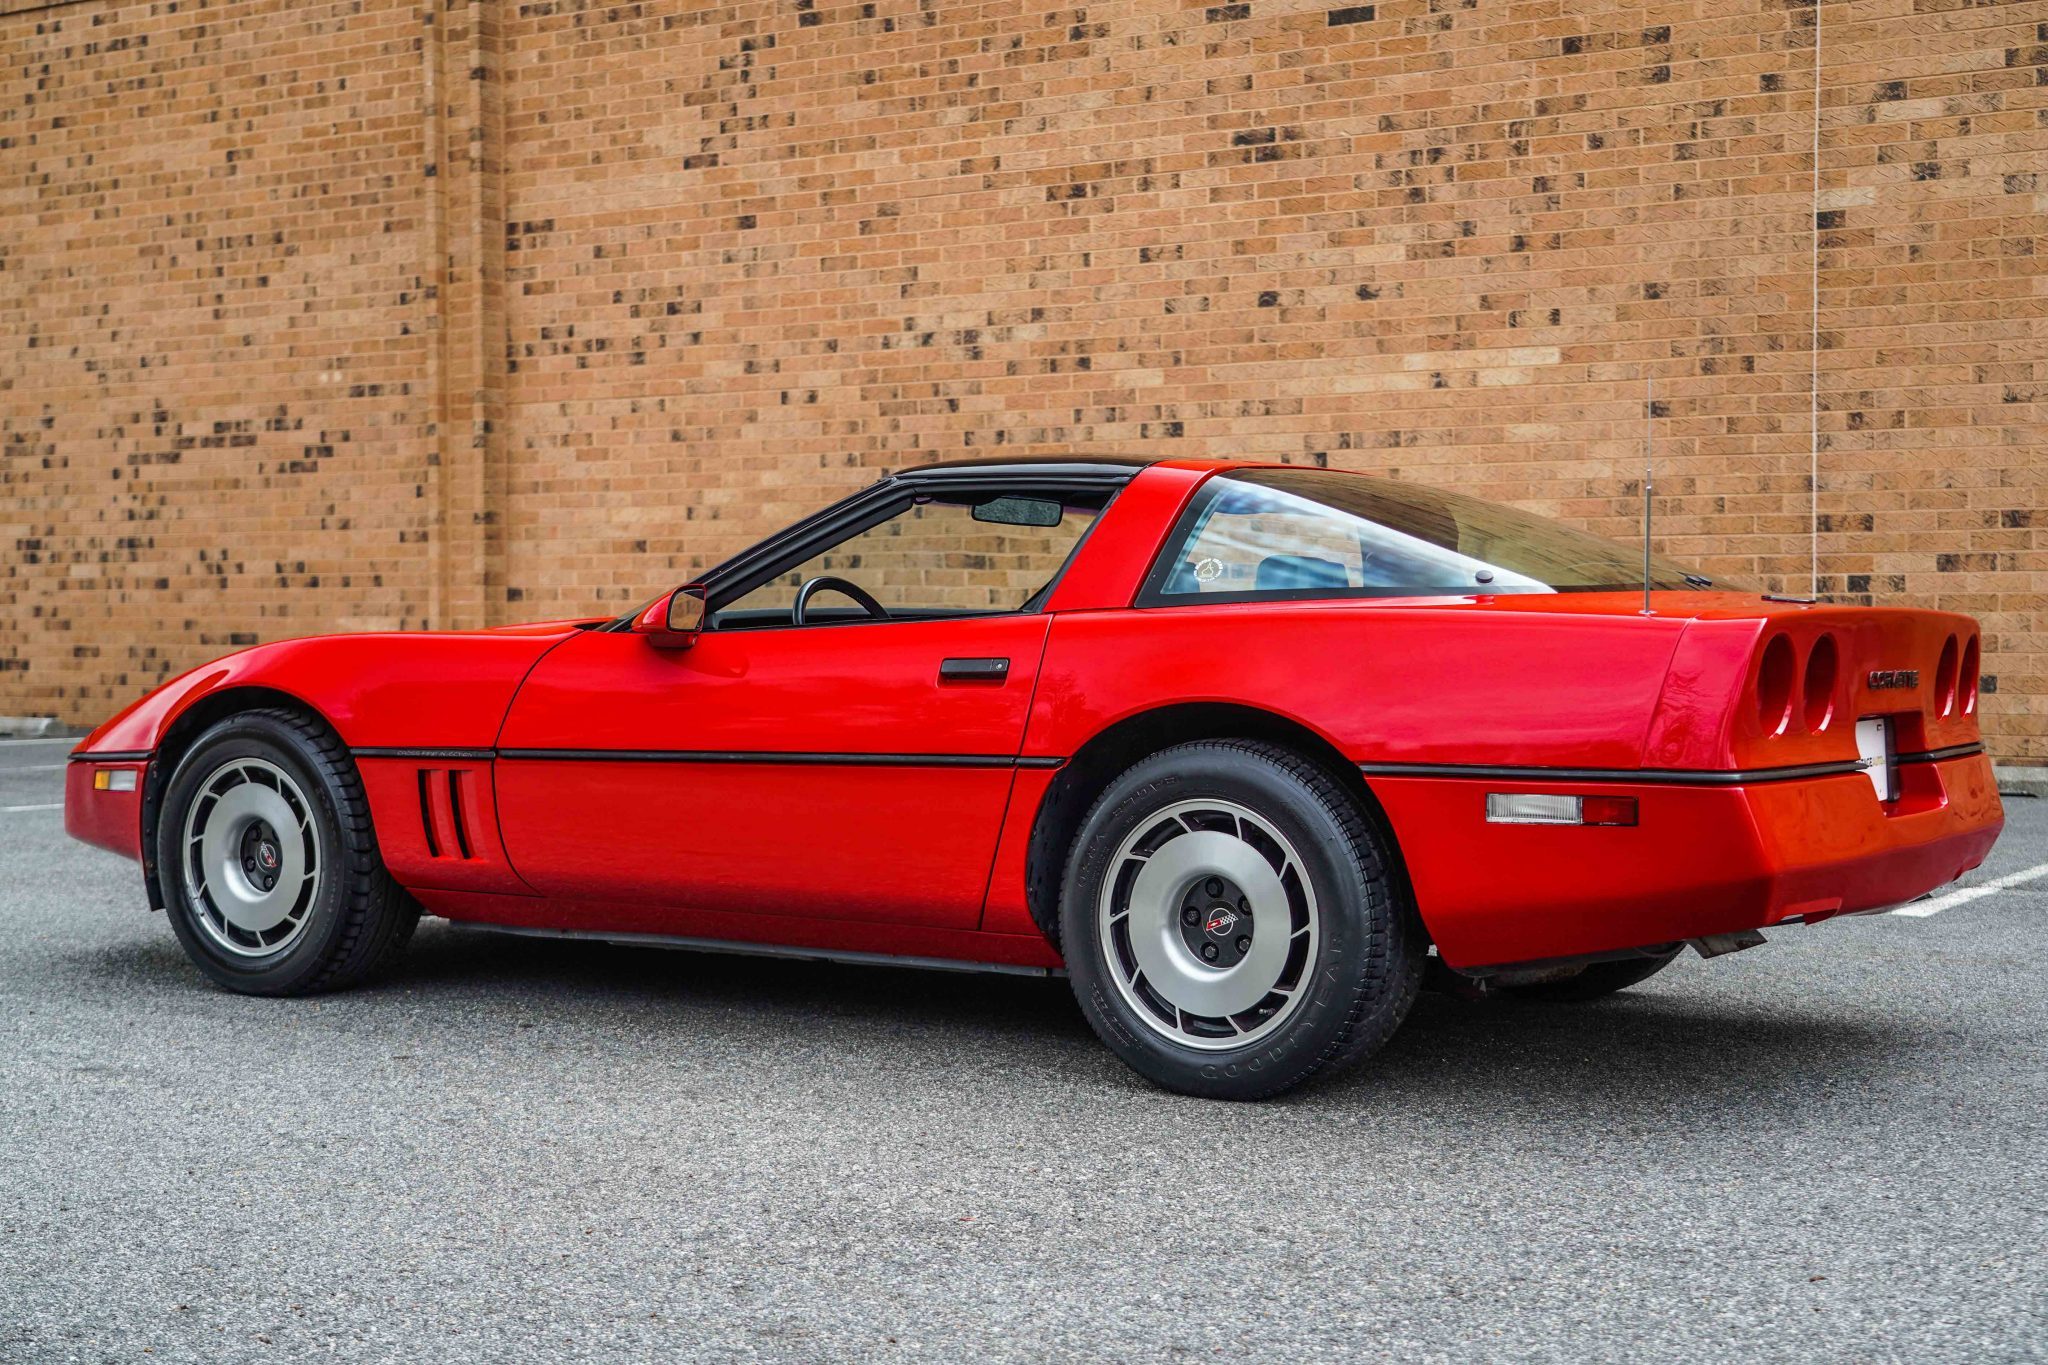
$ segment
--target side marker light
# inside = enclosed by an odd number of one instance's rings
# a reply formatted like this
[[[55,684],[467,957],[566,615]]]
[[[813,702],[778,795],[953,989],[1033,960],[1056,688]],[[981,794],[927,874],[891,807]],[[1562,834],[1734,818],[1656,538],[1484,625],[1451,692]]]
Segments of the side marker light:
[[[1520,793],[1487,793],[1486,818],[1489,823],[1565,825],[1619,826],[1632,827],[1638,824],[1637,798],[1624,796],[1572,796]]]

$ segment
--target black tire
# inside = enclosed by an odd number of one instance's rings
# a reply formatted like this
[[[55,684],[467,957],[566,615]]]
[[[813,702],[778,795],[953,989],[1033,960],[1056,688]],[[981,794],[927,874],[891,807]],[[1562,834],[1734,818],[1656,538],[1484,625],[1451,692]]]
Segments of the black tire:
[[[1571,975],[1555,979],[1518,984],[1500,983],[1499,990],[1513,998],[1551,1003],[1576,1003],[1596,1000],[1639,984],[1660,972],[1678,957],[1683,948],[1674,948],[1660,955],[1605,961],[1588,964]]]
[[[1137,1072],[1166,1089],[1202,1097],[1243,1100],[1269,1097],[1377,1051],[1399,1026],[1417,995],[1426,949],[1426,938],[1393,870],[1393,856],[1351,795],[1320,767],[1287,749],[1263,742],[1222,740],[1187,743],[1145,758],[1109,784],[1083,822],[1070,855],[1062,892],[1061,935],[1071,981],[1084,1014],[1104,1042]],[[1199,1044],[1184,1043],[1188,1028],[1164,1023],[1165,1008],[1142,1009],[1146,989],[1124,946],[1136,915],[1120,897],[1138,894],[1127,870],[1162,854],[1139,855],[1124,846],[1162,827],[1160,812],[1207,801],[1222,801],[1268,825],[1292,847],[1276,854],[1285,866],[1300,865],[1286,929],[1262,907],[1249,915],[1250,924],[1316,945],[1283,968],[1281,983],[1297,987],[1283,1005],[1246,1012],[1250,1031],[1271,1030],[1241,1046],[1232,1045],[1235,1023]],[[1157,903],[1168,920],[1187,911],[1173,903],[1206,894],[1191,883]],[[1215,921],[1198,910],[1185,934],[1215,933]],[[1235,964],[1250,965],[1249,936],[1239,940]],[[1313,895],[1313,911],[1304,913],[1298,885],[1304,879]],[[1200,1027],[1202,1017],[1172,1008],[1175,1020]],[[1291,926],[1313,917],[1313,935]],[[1110,901],[1103,900],[1104,885],[1114,874]],[[1126,921],[1126,939],[1116,937],[1119,917]]]
[[[167,915],[187,955],[214,982],[234,992],[266,996],[303,995],[355,986],[387,967],[410,940],[420,908],[390,877],[381,862],[361,781],[341,739],[317,719],[286,709],[261,709],[233,714],[204,731],[180,760],[167,784],[154,835]],[[271,847],[302,841],[303,880],[297,880],[293,919],[273,929],[275,950],[264,947],[264,936],[228,925],[185,830],[196,801],[218,802],[230,771],[281,774],[277,792],[304,821],[297,832],[281,827]],[[262,825],[244,833],[263,844]],[[269,866],[278,867],[277,854],[265,852]],[[257,864],[245,861],[253,879]]]

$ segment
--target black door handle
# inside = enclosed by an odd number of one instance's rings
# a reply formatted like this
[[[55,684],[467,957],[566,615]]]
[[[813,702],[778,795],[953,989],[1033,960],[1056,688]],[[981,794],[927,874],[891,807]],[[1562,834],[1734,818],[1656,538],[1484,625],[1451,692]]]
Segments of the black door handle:
[[[939,681],[962,681],[1001,682],[1006,679],[1010,661],[1006,657],[950,658],[942,660],[939,669]]]

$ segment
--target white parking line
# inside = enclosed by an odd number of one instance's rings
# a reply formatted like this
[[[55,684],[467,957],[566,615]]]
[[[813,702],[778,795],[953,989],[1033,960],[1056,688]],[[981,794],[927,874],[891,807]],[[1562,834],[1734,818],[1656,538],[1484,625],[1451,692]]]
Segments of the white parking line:
[[[65,763],[55,764],[35,764],[4,766],[0,766],[0,776],[8,773],[62,771],[67,769],[69,765]]]
[[[58,810],[63,808],[63,802],[55,803],[0,806],[0,813],[17,813],[41,811]]]
[[[1890,912],[1895,915],[1913,917],[1929,917],[1951,908],[2048,876],[2048,862],[1982,884],[1953,891],[1947,894],[1901,907]]]

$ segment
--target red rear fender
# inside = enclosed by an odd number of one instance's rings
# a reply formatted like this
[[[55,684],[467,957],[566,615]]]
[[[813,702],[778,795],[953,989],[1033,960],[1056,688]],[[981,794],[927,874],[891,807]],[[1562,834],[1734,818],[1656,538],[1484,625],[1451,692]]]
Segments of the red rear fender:
[[[1136,612],[1064,614],[1056,617],[1024,751],[1065,757],[1109,726],[1144,711],[1181,703],[1224,702],[1266,710],[1315,730],[1353,761],[1638,767],[1645,737],[1683,621],[1622,614],[1493,610],[1486,602],[1434,600],[1177,606]]]

